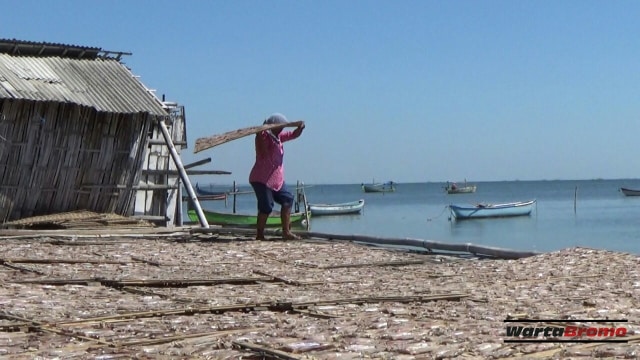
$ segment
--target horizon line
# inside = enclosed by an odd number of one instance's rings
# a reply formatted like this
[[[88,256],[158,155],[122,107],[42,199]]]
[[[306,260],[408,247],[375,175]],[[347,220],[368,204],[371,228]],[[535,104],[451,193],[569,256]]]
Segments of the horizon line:
[[[466,183],[479,183],[502,182],[532,182],[555,181],[617,181],[640,180],[640,178],[592,178],[588,179],[524,179],[502,180],[485,180],[471,181],[467,180]],[[410,184],[445,183],[449,182],[464,183],[464,181],[439,180],[425,181],[412,181],[402,182],[400,181],[386,180],[379,183],[384,183],[389,181],[393,181],[394,184]],[[301,181],[302,184],[309,185],[352,185],[373,184],[370,182],[349,182],[341,183],[305,182]],[[203,183],[208,185],[213,184],[222,186],[233,185],[233,181],[229,183],[223,182],[217,183]],[[245,182],[236,182],[236,185],[249,185],[249,181]],[[298,182],[284,181],[289,186],[293,186]],[[195,186],[192,181],[192,185]]]

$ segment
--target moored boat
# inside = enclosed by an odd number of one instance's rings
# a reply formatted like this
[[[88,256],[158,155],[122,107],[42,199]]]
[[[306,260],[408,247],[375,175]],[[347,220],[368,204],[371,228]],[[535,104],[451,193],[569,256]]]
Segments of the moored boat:
[[[217,212],[203,209],[203,212],[208,223],[214,225],[245,227],[255,227],[257,222],[257,215]],[[266,227],[278,227],[282,226],[281,218],[279,213],[274,212],[268,217]],[[291,225],[302,225],[303,221],[307,221],[307,215],[303,212],[299,212],[297,213],[291,213],[290,220]],[[198,217],[196,211],[193,209],[188,209],[187,213],[190,220],[198,223]]]
[[[328,215],[332,215],[353,214],[360,213],[364,206],[365,200],[361,198],[360,200],[351,202],[335,204],[308,204],[309,211],[313,216]]]
[[[636,190],[622,187],[621,186],[620,191],[626,196],[640,196],[640,190]]]
[[[467,185],[466,181],[465,180],[464,186],[460,186],[455,183],[451,183],[447,182],[445,189],[448,194],[458,194],[473,193],[476,191],[477,187],[476,185]]]
[[[208,191],[203,189],[199,187],[198,183],[196,183],[195,189],[198,196],[209,196],[226,197],[227,193],[225,192],[218,192]]]
[[[381,192],[395,192],[395,186],[394,182],[390,181],[385,183],[363,184],[361,186],[364,192],[368,193]]]
[[[479,204],[466,206],[452,205],[448,205],[453,215],[457,219],[489,218],[492,217],[504,217],[523,216],[530,215],[536,202],[536,199],[528,201],[494,204]]]

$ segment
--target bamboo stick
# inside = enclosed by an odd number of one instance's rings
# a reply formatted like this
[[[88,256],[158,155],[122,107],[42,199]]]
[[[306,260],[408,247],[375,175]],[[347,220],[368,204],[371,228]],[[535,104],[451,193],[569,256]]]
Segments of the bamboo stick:
[[[23,272],[29,272],[34,273],[40,275],[45,275],[45,273],[34,269],[29,269],[31,268],[17,266],[12,264],[8,262],[2,262],[4,263],[0,263],[1,266],[3,266],[16,270]]]
[[[142,280],[135,279],[125,280],[110,280],[102,279],[98,280],[105,286],[118,287],[126,286],[149,287],[177,287],[200,286],[208,286],[226,284],[240,285],[247,284],[256,284],[262,282],[271,282],[279,280],[268,277],[257,277],[253,278],[231,278],[209,279],[164,279]]]
[[[131,259],[135,261],[142,262],[151,265],[159,267],[163,265],[163,264],[160,263],[155,261],[149,260],[143,258],[132,256],[131,255]]]
[[[171,155],[176,166],[180,172],[180,176],[185,186],[190,197],[201,225],[204,228],[209,228],[209,225],[195,193],[185,169],[184,168],[181,159],[172,143],[170,135],[166,126],[162,120],[159,120],[158,123],[169,148]]]
[[[323,319],[330,319],[339,318],[342,316],[327,314],[322,312],[309,310],[305,309],[295,309],[294,312],[306,315],[312,317]]]
[[[245,350],[249,350],[256,353],[260,355],[262,359],[267,359],[290,360],[301,360],[302,358],[294,356],[288,353],[278,350],[272,349],[262,346],[257,345],[246,341],[233,341],[232,344],[234,347]],[[309,359],[306,356],[305,359]]]
[[[229,305],[215,306],[195,308],[142,311],[85,319],[76,321],[58,322],[50,326],[66,326],[81,323],[96,322],[123,319],[136,319],[178,315],[192,315],[209,313],[220,314],[227,312],[272,311],[284,312],[307,308],[311,306],[357,304],[394,302],[403,303],[440,301],[438,300],[458,301],[469,296],[468,294],[458,293],[453,293],[449,294],[432,294],[428,296],[422,296],[418,295],[410,296],[388,296],[366,297],[320,300],[309,302],[291,303],[293,302],[275,302]]]
[[[0,264],[11,263],[43,264],[110,264],[127,265],[131,263],[129,262],[108,260],[103,260],[81,259],[78,260],[74,259],[42,259],[22,258],[4,259],[0,258]]]
[[[210,157],[208,158],[207,158],[200,160],[187,164],[184,165],[185,170],[187,170],[191,168],[206,164],[212,161],[211,157]],[[164,144],[164,142],[161,143]]]
[[[142,346],[155,345],[188,339],[203,337],[210,337],[215,336],[215,337],[233,334],[251,332],[263,330],[265,328],[259,327],[252,328],[248,328],[227,330],[216,331],[201,333],[179,335],[166,337],[155,339],[149,339],[119,342],[115,345],[119,347],[136,346]]]
[[[8,283],[23,284],[27,284],[50,285],[86,285],[99,281],[94,278],[84,278],[80,279],[34,279],[7,281]]]
[[[374,267],[399,266],[421,265],[422,264],[429,263],[432,261],[426,260],[415,260],[411,261],[398,261],[378,262],[366,263],[344,264],[328,265],[324,266],[320,266],[319,269],[326,269],[349,268]]]
[[[185,170],[187,175],[228,175],[232,174],[232,172],[221,170]],[[161,169],[155,170],[143,170],[143,173],[150,175],[178,175],[181,173],[177,170]]]
[[[113,343],[90,337],[88,337],[82,334],[78,334],[72,331],[55,328],[55,326],[48,325],[37,321],[22,317],[11,314],[5,311],[0,311],[0,318],[4,318],[10,320],[18,321],[29,324],[29,331],[43,331],[57,334],[62,335],[74,337],[82,340],[96,342],[103,345],[114,346]]]
[[[294,280],[290,280],[285,278],[280,277],[264,272],[260,270],[252,270],[253,273],[260,275],[267,276],[275,280],[276,281],[282,282],[289,285],[300,285],[300,283]]]

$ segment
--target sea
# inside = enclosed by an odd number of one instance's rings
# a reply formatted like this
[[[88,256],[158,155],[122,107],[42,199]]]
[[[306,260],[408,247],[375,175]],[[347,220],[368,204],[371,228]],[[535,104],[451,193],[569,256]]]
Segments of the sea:
[[[360,184],[303,184],[308,203],[341,203],[364,199],[366,203],[361,214],[311,217],[310,231],[337,234],[355,234],[382,237],[421,239],[452,243],[468,243],[517,250],[547,252],[573,247],[584,247],[640,254],[640,197],[628,197],[620,192],[620,186],[640,190],[640,179],[628,179],[606,180],[556,180],[468,182],[477,186],[477,192],[468,194],[447,194],[444,189],[446,182],[408,183],[395,183],[396,191],[392,193],[364,193]],[[449,204],[466,205],[484,203],[497,203],[532,200],[537,200],[531,216],[463,220],[455,220],[449,209]],[[241,193],[235,196],[235,208],[238,213],[256,213],[256,201],[249,185],[238,186]],[[218,211],[232,211],[234,207],[234,197],[230,195],[227,201],[206,201],[201,203],[203,208]],[[233,185],[214,184],[200,184],[201,189],[215,191],[229,191]],[[286,184],[293,193],[296,187],[296,182]]]

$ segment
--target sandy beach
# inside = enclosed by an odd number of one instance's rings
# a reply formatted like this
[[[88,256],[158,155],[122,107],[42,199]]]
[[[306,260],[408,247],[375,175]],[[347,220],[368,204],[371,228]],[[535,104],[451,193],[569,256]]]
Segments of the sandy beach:
[[[36,232],[32,231],[5,231],[0,241],[0,357],[11,359],[83,359],[154,358],[237,359],[404,359],[605,358],[640,358],[640,256],[585,248],[573,248],[516,260],[477,259],[472,256],[427,255],[365,246],[346,241],[305,240],[299,241],[253,241],[249,235],[195,234],[184,228],[174,232],[145,230]],[[589,343],[571,342],[507,343],[507,319],[556,319],[556,323],[528,323],[519,326],[585,326],[575,319],[628,320],[624,323],[597,323],[602,327],[625,327],[624,343]],[[585,335],[573,340],[595,339]]]

